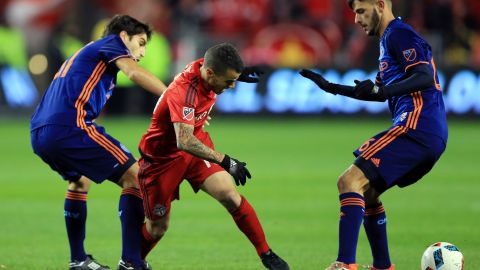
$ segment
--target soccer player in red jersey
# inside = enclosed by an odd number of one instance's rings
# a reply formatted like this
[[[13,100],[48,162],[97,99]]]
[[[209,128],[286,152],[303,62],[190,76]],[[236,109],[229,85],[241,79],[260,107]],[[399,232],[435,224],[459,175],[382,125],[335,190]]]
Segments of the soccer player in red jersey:
[[[232,216],[239,229],[243,232],[254,246],[264,265],[267,269],[284,270],[289,269],[289,265],[272,251],[266,241],[265,234],[253,208],[245,198],[239,194],[232,182],[232,176],[237,185],[244,185],[251,176],[244,162],[214,150],[214,145],[208,133],[204,131],[203,125],[219,94],[223,93],[228,88],[233,88],[237,81],[255,82],[259,80],[249,76],[259,71],[251,67],[244,68],[243,63],[236,49],[231,44],[224,43],[208,48],[204,57],[191,63],[177,76],[160,98],[154,111],[151,124],[147,132],[143,135],[139,147],[141,154],[139,161],[140,168],[138,177],[141,193],[144,199],[144,207],[147,220],[143,230],[144,242],[142,246],[142,256],[145,257],[166,232],[170,218],[171,202],[179,197],[179,185],[185,178],[196,192],[202,190],[220,202]]]

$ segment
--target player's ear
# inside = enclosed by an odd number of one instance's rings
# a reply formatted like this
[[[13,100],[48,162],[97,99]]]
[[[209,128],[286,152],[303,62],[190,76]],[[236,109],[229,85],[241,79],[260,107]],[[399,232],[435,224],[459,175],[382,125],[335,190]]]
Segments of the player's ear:
[[[120,32],[119,35],[121,39],[125,42],[125,41],[129,40],[129,36],[127,32],[123,30],[123,31]]]
[[[379,9],[379,11],[383,13],[384,10],[386,5],[385,0],[377,0],[377,5]]]
[[[119,35],[124,42],[127,41],[132,41],[133,35],[129,35],[125,30],[122,30],[119,34]]]
[[[210,78],[214,76],[215,74],[215,73],[211,68],[207,68],[206,70],[207,76],[208,77]]]

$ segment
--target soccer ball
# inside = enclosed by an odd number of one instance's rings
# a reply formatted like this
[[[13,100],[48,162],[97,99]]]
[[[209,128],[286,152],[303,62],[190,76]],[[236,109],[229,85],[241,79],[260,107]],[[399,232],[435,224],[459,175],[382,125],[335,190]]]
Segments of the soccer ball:
[[[421,262],[421,270],[464,270],[464,259],[462,254],[458,248],[454,245],[450,243],[444,242],[438,242],[428,247],[423,254]]]

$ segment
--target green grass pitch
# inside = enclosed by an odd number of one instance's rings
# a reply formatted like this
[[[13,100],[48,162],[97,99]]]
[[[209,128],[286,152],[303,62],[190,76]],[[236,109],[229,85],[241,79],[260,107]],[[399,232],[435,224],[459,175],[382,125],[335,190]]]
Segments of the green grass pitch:
[[[289,263],[293,270],[323,269],[336,258],[339,208],[335,179],[354,161],[351,151],[375,134],[389,126],[389,121],[369,118],[289,118],[229,118],[215,116],[208,128],[218,150],[248,163],[253,179],[239,189],[255,208],[264,227],[270,246]],[[456,244],[464,254],[466,270],[476,270],[480,264],[480,178],[478,173],[480,146],[480,127],[478,119],[467,120],[450,120],[450,137],[446,152],[431,172],[421,181],[406,189],[393,188],[382,197],[387,212],[391,256],[398,270],[420,270],[420,258],[427,245],[437,241],[447,241]],[[63,203],[67,184],[32,152],[29,141],[28,119],[0,119],[0,148],[2,152],[0,166],[0,269],[66,269],[69,258],[68,244],[63,219]],[[173,203],[170,229],[148,258],[154,269],[171,270],[225,269],[251,270],[264,269],[249,242],[237,229],[229,214],[215,201],[202,193],[194,194],[188,184],[183,184],[181,192],[182,199]],[[111,183],[106,182],[102,185],[94,185],[89,193],[86,249],[101,261],[115,268],[120,256],[120,225],[117,208],[120,189]],[[150,123],[148,118],[106,118],[99,121],[110,133],[136,153],[137,142]],[[357,257],[358,264],[370,263],[370,251],[363,230],[360,236]]]

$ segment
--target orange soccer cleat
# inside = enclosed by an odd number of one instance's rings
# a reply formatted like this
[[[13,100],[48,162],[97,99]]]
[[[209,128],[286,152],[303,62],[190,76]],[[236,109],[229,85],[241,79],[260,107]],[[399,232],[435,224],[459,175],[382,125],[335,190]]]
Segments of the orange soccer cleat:
[[[384,269],[377,268],[373,266],[367,265],[362,267],[365,269],[372,270],[395,270],[395,266],[394,264],[390,264],[392,265],[388,268]]]
[[[358,268],[357,264],[347,264],[340,262],[336,261],[333,263],[328,267],[324,270],[357,270]]]

